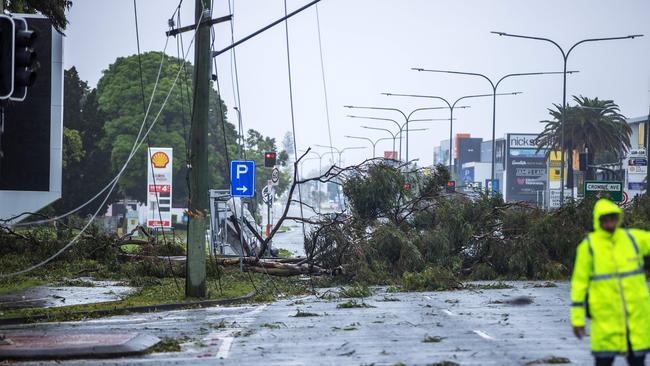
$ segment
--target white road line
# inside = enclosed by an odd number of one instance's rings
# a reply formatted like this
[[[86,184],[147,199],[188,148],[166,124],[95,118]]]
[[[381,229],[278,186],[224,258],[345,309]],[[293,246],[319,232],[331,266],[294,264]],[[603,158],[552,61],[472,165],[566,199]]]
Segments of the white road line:
[[[228,337],[224,337],[219,348],[217,353],[217,357],[223,359],[227,358],[229,354],[229,353],[234,339],[235,338],[230,336]]]
[[[235,333],[234,328],[210,333],[204,338],[204,341],[209,342],[219,339],[221,340],[216,356],[221,359],[225,359],[228,358],[234,340],[233,333]],[[244,327],[248,326],[255,318],[254,316],[263,311],[268,305],[264,304],[256,307],[250,311],[233,318],[240,325]]]
[[[457,314],[455,314],[449,310],[445,309],[442,309],[442,312],[450,316],[454,316]]]
[[[480,330],[473,330],[473,333],[477,334],[479,336],[484,339],[493,341],[496,340],[495,338],[484,332]]]

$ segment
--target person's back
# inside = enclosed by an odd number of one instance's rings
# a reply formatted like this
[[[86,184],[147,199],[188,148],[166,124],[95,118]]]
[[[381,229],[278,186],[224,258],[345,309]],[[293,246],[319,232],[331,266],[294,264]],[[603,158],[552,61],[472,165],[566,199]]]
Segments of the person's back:
[[[576,336],[581,339],[586,335],[585,324],[588,309],[591,320],[590,332],[592,353],[596,358],[596,365],[612,365],[616,355],[627,355],[629,365],[644,365],[645,354],[650,352],[650,297],[643,268],[643,257],[650,254],[650,232],[636,229],[624,229],[620,227],[623,213],[620,207],[607,199],[599,199],[594,208],[594,230],[578,245],[571,286],[571,322]]]

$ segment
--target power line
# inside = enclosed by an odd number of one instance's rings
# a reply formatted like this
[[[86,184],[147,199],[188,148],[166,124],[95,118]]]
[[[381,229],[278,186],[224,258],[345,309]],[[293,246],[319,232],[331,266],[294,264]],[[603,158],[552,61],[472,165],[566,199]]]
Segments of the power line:
[[[168,46],[169,38],[167,38],[162,52],[161,53],[161,60],[152,92],[146,112],[133,145],[127,161],[134,155],[137,150],[137,145],[143,130],[146,124],[156,91],[158,87],[165,59],[165,52]],[[47,219],[39,220],[23,223],[18,223],[11,225],[16,227],[40,224],[59,220],[77,212],[89,204],[102,195],[103,192],[110,188],[112,184],[118,180],[119,176],[116,175],[111,181],[96,194],[84,203],[77,207],[63,214]],[[27,213],[23,213],[8,220],[3,220],[6,222],[15,220]]]
[[[142,65],[141,54],[138,19],[137,4],[137,0],[133,0],[133,4],[136,39],[139,70],[139,74],[143,109],[143,112],[146,113],[146,106],[144,85]],[[151,169],[151,173],[153,181],[154,187],[157,187],[156,179],[154,171],[154,167],[151,162],[151,158],[149,155],[151,151],[151,145],[149,136],[147,135],[146,139],[148,148],[147,153],[147,162]],[[154,192],[156,200],[156,208],[158,215],[160,225],[161,227],[163,222],[162,215],[160,208],[160,202],[158,193]],[[170,269],[176,287],[180,292],[180,287],[173,270],[173,265],[170,256],[167,255],[168,262]],[[165,233],[164,228],[162,228],[163,244],[168,247],[168,244]],[[172,205],[171,200],[169,205]]]
[[[97,216],[106,202],[129,163],[135,154],[134,151],[137,151],[153,128],[158,120],[168,102],[170,97],[179,77],[185,66],[184,62],[182,68],[178,71],[174,80],[163,102],[154,119],[138,143],[137,139],[140,135],[141,131],[139,132],[132,152],[116,176],[113,180],[108,193],[105,197],[102,202],[86,224],[82,228],[73,238],[73,239],[51,256],[44,260],[23,270],[13,272],[4,274],[0,274],[0,278],[5,278],[27,273],[48,263],[55,259],[78,241]],[[148,113],[143,120],[143,127],[146,121]],[[189,46],[190,48],[195,38],[193,37]],[[152,100],[156,92],[153,92],[151,99]],[[196,28],[193,34],[196,35]],[[167,37],[166,46],[169,38]],[[200,20],[197,24],[201,24]],[[148,111],[151,105],[150,103]]]
[[[331,149],[330,160],[331,164],[334,165],[334,154],[331,124],[330,121],[329,108],[327,88],[324,63],[322,43],[321,30],[318,4],[316,4],[315,8],[317,27],[318,40],[320,60],[323,87],[324,95],[325,108],[328,131],[329,141],[330,151]]]
[[[285,34],[286,46],[287,64],[288,74],[289,92],[290,102],[291,120],[293,137],[294,153],[294,157],[295,161],[298,161],[298,154],[296,138],[295,119],[293,99],[292,81],[291,64],[289,41],[288,19],[285,19]],[[300,204],[300,209],[301,221],[302,225],[303,237],[307,236],[306,234],[302,201],[301,187],[302,186],[298,185],[298,192]],[[284,6],[285,18],[288,14],[287,5],[287,0],[284,0]],[[299,170],[295,172],[295,176],[299,177]]]

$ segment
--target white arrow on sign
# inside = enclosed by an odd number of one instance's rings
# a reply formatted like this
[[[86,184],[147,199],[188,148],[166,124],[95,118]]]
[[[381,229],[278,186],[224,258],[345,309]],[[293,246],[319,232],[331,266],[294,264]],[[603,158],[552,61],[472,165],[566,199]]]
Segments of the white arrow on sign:
[[[248,190],[246,186],[242,187],[237,187],[236,189],[237,191],[241,191],[242,193],[246,193],[247,191]]]

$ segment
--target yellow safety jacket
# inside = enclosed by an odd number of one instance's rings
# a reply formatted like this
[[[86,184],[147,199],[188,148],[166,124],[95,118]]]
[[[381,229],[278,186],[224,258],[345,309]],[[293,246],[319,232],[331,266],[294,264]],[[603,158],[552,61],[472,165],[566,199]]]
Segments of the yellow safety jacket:
[[[650,352],[650,298],[643,268],[643,257],[650,254],[650,232],[634,229],[617,228],[612,234],[600,228],[600,216],[616,213],[622,217],[622,209],[609,200],[599,199],[594,208],[594,230],[579,244],[571,284],[571,322],[573,326],[585,326],[585,299],[588,299],[588,306],[591,319],[591,327],[590,332],[592,353],[596,356],[612,356],[623,353],[632,352],[638,355]]]

